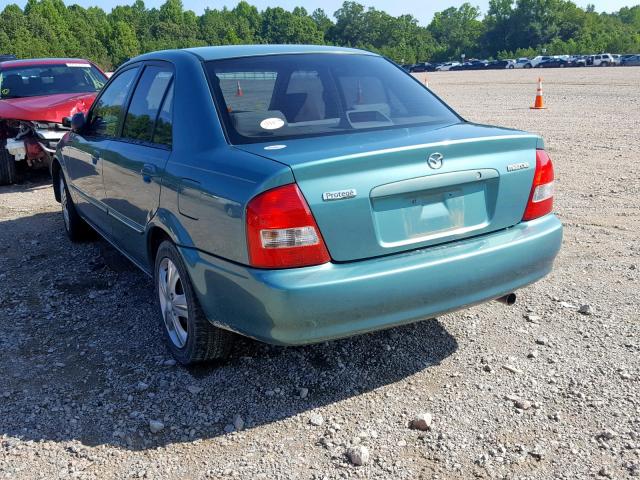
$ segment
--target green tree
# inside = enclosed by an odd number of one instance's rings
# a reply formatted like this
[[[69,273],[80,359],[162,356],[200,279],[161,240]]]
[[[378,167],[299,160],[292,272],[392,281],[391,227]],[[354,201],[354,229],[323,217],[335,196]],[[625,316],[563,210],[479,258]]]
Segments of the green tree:
[[[110,38],[109,47],[109,52],[114,64],[117,65],[139,54],[140,53],[138,40],[131,26],[123,21],[117,21],[113,26]]]
[[[311,17],[319,31],[323,33],[323,37],[326,41],[328,39],[331,33],[331,29],[333,28],[333,23],[322,8],[318,8],[312,12]]]
[[[513,0],[490,0],[488,12],[483,21],[485,28],[485,33],[482,44],[485,51],[490,52],[496,52],[510,48],[510,41],[511,31],[510,22],[513,15]]]
[[[439,45],[439,52],[437,56],[442,59],[457,58],[463,53],[470,57],[479,53],[481,49],[479,46],[479,41],[484,32],[484,24],[479,20],[480,14],[480,9],[468,3],[463,3],[459,8],[451,7],[435,14],[433,19],[428,28],[436,41]]]
[[[365,9],[363,5],[350,1],[346,1],[339,10],[336,11],[334,15],[336,22],[332,32],[333,36],[332,40],[337,44],[346,46],[355,47],[362,44],[367,35],[366,28],[366,23],[364,17]]]
[[[16,4],[5,7],[0,17],[0,52],[13,53],[22,58],[34,56],[45,56],[48,52],[48,44],[39,36],[34,36],[29,28],[27,17],[23,11]]]
[[[305,12],[304,16],[300,11],[296,13],[289,12],[280,7],[268,8],[262,13],[262,23],[261,38],[266,43],[286,44],[295,43],[306,43],[308,44],[321,43],[323,39],[323,35],[313,20]]]
[[[116,67],[128,58],[147,51],[203,45],[274,43],[325,43],[366,49],[378,52],[398,62],[410,62],[459,58],[460,54],[506,58],[537,55],[543,49],[552,54],[609,52],[630,53],[640,51],[640,5],[625,7],[612,14],[597,13],[591,4],[584,10],[569,0],[490,0],[486,16],[481,20],[479,8],[468,3],[436,13],[431,23],[425,28],[411,15],[393,16],[381,10],[366,7],[354,1],[345,1],[331,18],[322,8],[309,13],[304,7],[295,7],[291,12],[277,6],[260,11],[245,0],[240,1],[233,9],[206,9],[200,17],[192,11],[185,11],[181,0],[167,0],[158,8],[147,8],[142,0],[116,6],[108,13],[99,7],[84,8],[58,0],[27,0],[23,9],[16,5],[7,5],[0,14],[0,52],[14,53],[20,57],[75,56],[88,58],[108,69]]]

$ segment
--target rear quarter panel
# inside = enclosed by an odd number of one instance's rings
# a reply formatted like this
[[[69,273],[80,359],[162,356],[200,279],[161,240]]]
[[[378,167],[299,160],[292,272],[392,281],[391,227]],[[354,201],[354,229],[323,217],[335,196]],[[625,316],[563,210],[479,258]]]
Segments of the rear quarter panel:
[[[287,166],[241,152],[229,147],[221,147],[205,151],[193,156],[182,157],[178,155],[168,163],[163,184],[160,207],[156,219],[168,228],[179,245],[195,248],[232,261],[247,264],[248,260],[245,231],[244,213],[247,202],[259,192],[293,181],[293,174]]]
[[[197,249],[234,262],[248,263],[244,224],[244,209],[250,199],[263,190],[293,181],[293,174],[288,166],[235,149],[226,142],[214,105],[202,64],[195,55],[183,51],[165,53],[162,59],[173,61],[175,68],[175,80],[173,148],[163,176],[159,207],[148,228],[157,226],[165,230],[178,245]]]

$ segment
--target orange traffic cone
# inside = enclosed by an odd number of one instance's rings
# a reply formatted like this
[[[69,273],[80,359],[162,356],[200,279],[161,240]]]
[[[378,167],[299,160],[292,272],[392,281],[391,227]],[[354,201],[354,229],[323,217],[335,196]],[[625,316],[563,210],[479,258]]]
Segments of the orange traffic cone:
[[[429,87],[428,77],[426,73],[425,72],[424,79],[424,83],[426,88],[430,88]]]
[[[534,105],[529,108],[533,109],[547,109],[544,105],[542,87],[542,78],[538,77],[538,85]]]
[[[237,81],[237,87],[236,96],[241,97],[239,96],[243,96],[243,91],[240,85],[239,81]]]

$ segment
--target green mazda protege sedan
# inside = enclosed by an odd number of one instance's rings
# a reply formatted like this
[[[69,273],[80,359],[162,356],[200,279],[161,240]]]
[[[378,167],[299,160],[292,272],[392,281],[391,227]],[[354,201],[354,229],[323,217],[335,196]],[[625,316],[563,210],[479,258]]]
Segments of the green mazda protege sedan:
[[[466,122],[419,82],[387,59],[362,50],[315,46],[258,46],[197,47],[144,54],[122,65],[103,88],[87,115],[77,114],[68,121],[71,128],[59,144],[52,166],[55,196],[61,202],[65,228],[72,240],[79,240],[92,228],[154,279],[159,317],[170,350],[182,365],[225,356],[236,333],[274,344],[297,345],[338,338],[412,322],[494,299],[514,300],[513,291],[540,279],[550,272],[562,240],[562,225],[552,213],[554,171],[540,137],[519,131]]]

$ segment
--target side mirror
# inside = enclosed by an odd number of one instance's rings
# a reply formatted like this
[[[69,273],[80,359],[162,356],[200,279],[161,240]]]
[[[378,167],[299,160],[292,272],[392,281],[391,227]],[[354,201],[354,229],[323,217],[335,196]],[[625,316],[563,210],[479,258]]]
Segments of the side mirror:
[[[67,128],[71,128],[71,117],[63,117],[62,119],[62,123],[63,127]]]
[[[84,113],[78,112],[71,117],[70,122],[70,127],[72,131],[77,133],[83,129],[86,123],[86,118]],[[64,125],[64,118],[63,123]]]

